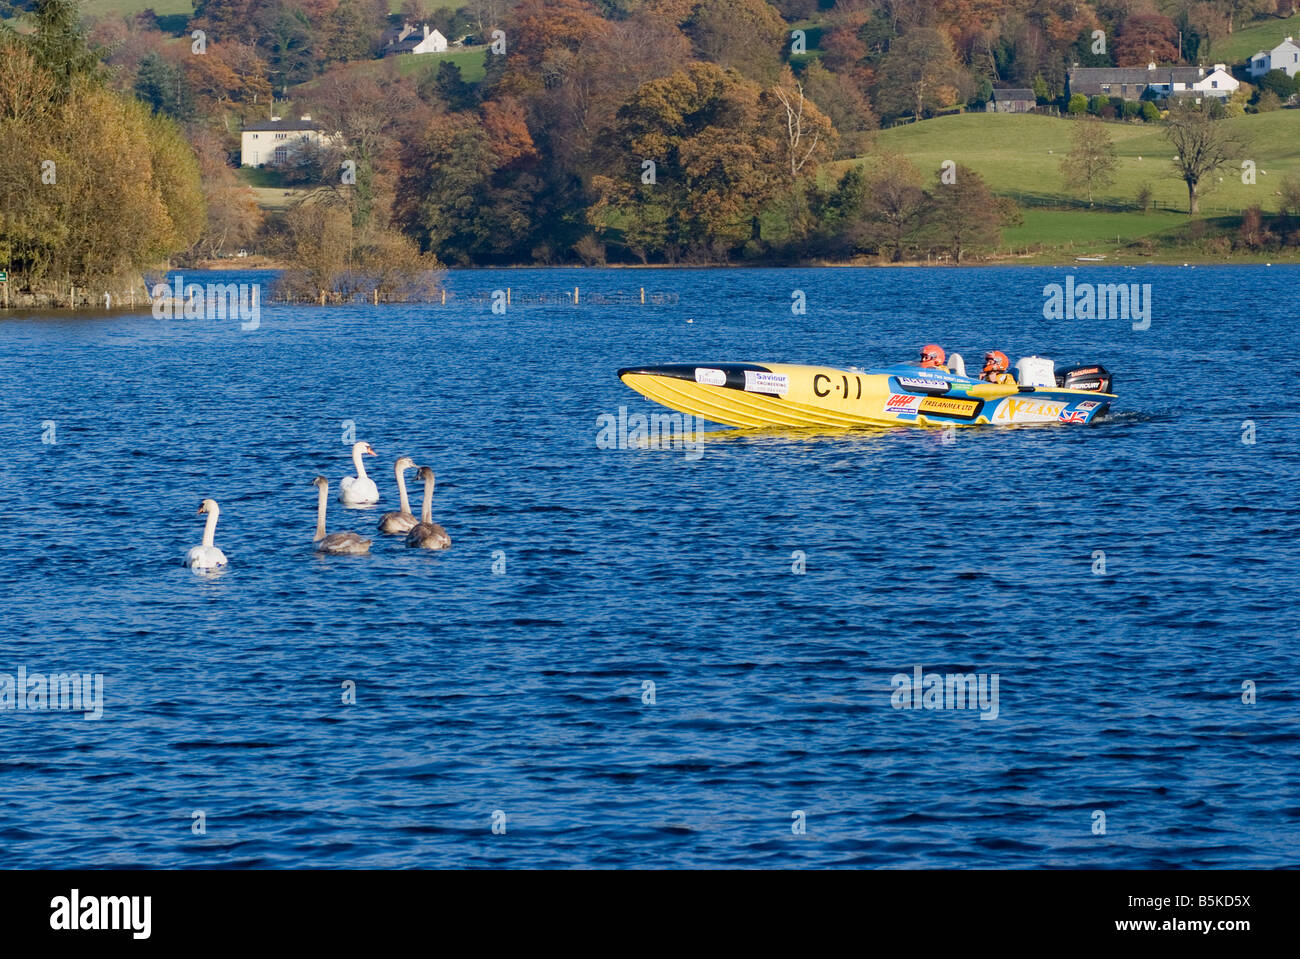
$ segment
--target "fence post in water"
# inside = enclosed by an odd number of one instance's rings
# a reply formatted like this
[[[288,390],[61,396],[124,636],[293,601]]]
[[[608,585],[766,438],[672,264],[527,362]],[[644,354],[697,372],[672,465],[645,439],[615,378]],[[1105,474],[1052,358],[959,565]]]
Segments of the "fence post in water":
[[[441,292],[441,297],[442,305],[446,305],[446,290],[444,287]]]
[[[373,292],[373,302],[376,307],[378,304],[378,291],[376,287]]]
[[[643,306],[645,302],[645,292],[643,286],[640,290],[640,302]]]
[[[579,302],[579,290],[578,286],[575,286],[573,296],[573,300],[575,307]]]
[[[511,302],[511,289],[508,287],[506,291],[507,293],[507,306],[509,306]]]

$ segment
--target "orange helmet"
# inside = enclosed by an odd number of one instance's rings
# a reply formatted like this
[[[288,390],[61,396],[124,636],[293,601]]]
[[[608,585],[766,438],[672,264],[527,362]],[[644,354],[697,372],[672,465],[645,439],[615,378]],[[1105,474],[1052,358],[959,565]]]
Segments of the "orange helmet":
[[[922,366],[943,366],[946,360],[946,355],[944,351],[940,346],[933,344],[927,344],[921,348],[920,358]]]
[[[986,352],[983,372],[1006,372],[1009,368],[1009,359],[1005,353],[997,350]]]

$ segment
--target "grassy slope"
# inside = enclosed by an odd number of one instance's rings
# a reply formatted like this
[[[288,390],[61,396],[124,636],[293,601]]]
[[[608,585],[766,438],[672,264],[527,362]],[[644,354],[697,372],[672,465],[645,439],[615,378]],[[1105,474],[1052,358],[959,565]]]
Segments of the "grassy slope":
[[[151,7],[158,15],[178,14],[193,15],[193,0],[79,0],[83,15],[99,18],[110,16],[119,17],[140,12]],[[454,10],[464,5],[465,0],[428,0],[427,9],[449,9]],[[403,0],[388,0],[389,11],[393,14],[400,13]]]
[[[1172,155],[1160,127],[1151,125],[1106,124],[1120,156],[1116,182],[1097,196],[1100,202],[1129,203],[1141,183],[1150,182],[1161,205],[1175,207],[1146,213],[1079,208],[1077,198],[1066,195],[1059,171],[1059,159],[1068,149],[1072,120],[1030,115],[966,114],[892,128],[879,134],[879,149],[904,155],[930,178],[948,158],[971,168],[983,176],[997,194],[1030,195],[1059,206],[1025,206],[1023,226],[1004,230],[1004,246],[1017,251],[1040,245],[1072,253],[1111,251],[1140,237],[1179,233],[1186,227],[1186,193],[1169,160]],[[1286,173],[1300,173],[1300,109],[1225,120],[1251,136],[1255,148],[1250,151],[1259,168],[1256,187],[1242,185],[1239,177],[1226,177],[1202,203],[1203,214],[1210,217],[1225,207],[1236,210],[1257,202],[1266,209],[1275,209],[1278,201],[1270,185]]]
[[[193,3],[189,0],[79,0],[83,16],[99,19],[118,18],[142,12],[151,7],[159,16],[182,14],[188,17],[193,15]]]
[[[1288,19],[1271,18],[1257,22],[1218,41],[1211,49],[1207,59],[1231,63],[1243,63],[1261,49],[1272,49],[1287,36],[1300,37],[1300,13]]]
[[[976,170],[996,193],[1034,195],[1071,202],[1059,172],[1059,160],[1069,149],[1074,120],[1035,115],[969,113],[895,127],[880,133],[879,148],[907,156],[921,171],[932,175],[948,159]],[[1239,176],[1226,175],[1202,201],[1206,213],[1227,209],[1235,212],[1257,203],[1267,210],[1277,209],[1274,186],[1287,173],[1300,174],[1300,110],[1283,110],[1224,121],[1250,137],[1252,146],[1247,155],[1258,164],[1257,185],[1243,185]],[[1141,184],[1149,182],[1160,205],[1186,210],[1186,188],[1174,172],[1171,149],[1159,124],[1106,123],[1105,128],[1115,143],[1118,160],[1115,183],[1096,193],[1097,202],[1130,204]]]

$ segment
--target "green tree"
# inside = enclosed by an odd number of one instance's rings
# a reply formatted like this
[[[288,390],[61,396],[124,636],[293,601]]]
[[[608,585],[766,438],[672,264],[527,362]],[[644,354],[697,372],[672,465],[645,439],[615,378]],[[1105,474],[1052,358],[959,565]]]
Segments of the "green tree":
[[[193,96],[182,71],[170,63],[156,52],[151,51],[140,63],[134,86],[136,96],[156,111],[180,120],[189,120],[193,115]]]

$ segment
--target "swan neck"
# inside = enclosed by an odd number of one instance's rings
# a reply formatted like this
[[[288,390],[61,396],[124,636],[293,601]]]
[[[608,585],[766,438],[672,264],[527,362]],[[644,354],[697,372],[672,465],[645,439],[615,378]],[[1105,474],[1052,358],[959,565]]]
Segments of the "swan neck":
[[[324,539],[326,535],[326,508],[328,491],[326,486],[319,487],[317,524],[314,541],[318,541]]]
[[[352,453],[352,457],[356,471],[356,475],[359,480],[365,480],[367,476],[362,459],[362,451],[359,449],[354,449]]]
[[[395,469],[396,480],[399,492],[400,511],[405,514],[410,514],[410,509],[409,500],[406,485],[404,481],[404,470],[400,469]]]
[[[219,514],[219,509],[214,506],[208,513],[202,541],[202,546],[210,548],[214,546],[215,530]]]
[[[426,524],[431,524],[432,520],[431,501],[434,488],[434,479],[425,480],[425,487],[422,511],[422,522]]]

